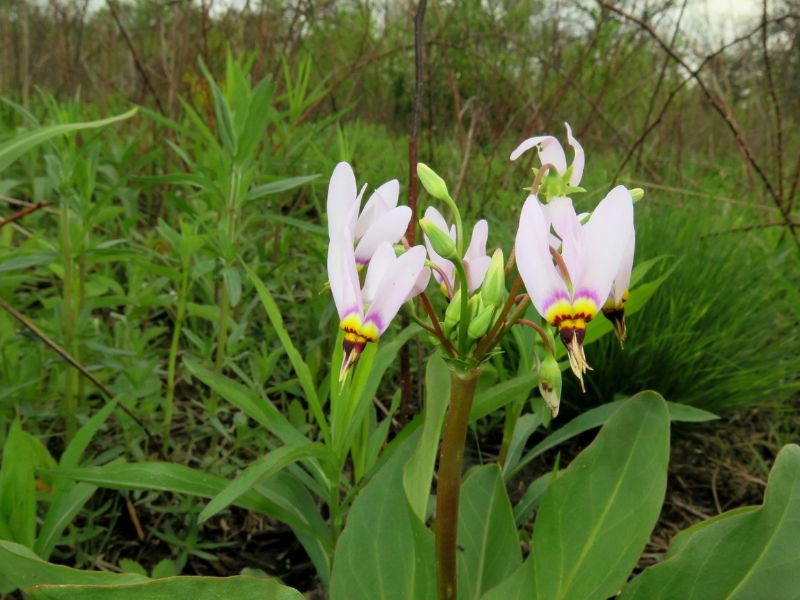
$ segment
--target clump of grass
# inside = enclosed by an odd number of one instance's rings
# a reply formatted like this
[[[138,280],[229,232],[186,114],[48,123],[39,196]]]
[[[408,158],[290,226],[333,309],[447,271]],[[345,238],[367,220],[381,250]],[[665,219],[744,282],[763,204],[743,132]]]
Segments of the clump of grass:
[[[637,217],[637,261],[665,255],[660,267],[664,272],[678,262],[676,268],[642,310],[628,319],[628,337],[623,351],[614,337],[608,335],[586,349],[594,371],[589,378],[587,393],[582,395],[569,377],[564,400],[581,406],[609,401],[615,393],[631,394],[643,389],[654,389],[672,401],[687,403],[713,411],[784,402],[800,389],[800,361],[796,341],[796,313],[791,309],[800,277],[792,248],[779,251],[779,232],[760,229],[742,233],[707,235],[731,227],[732,218],[699,210],[695,205],[679,209],[644,204]],[[744,218],[739,210],[736,225]]]

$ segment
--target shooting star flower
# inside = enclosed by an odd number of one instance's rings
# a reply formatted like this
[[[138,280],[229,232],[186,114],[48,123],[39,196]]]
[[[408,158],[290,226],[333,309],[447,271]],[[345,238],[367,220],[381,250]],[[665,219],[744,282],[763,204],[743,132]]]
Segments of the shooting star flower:
[[[585,225],[581,225],[569,198],[557,198],[547,206],[547,214],[535,195],[528,196],[522,210],[515,248],[518,268],[535,308],[546,321],[557,328],[560,336],[567,349],[571,368],[583,386],[583,375],[589,368],[582,345],[587,325],[600,310],[611,292],[616,277],[622,270],[627,248],[633,234],[633,205],[630,192],[623,186],[616,186],[597,206]],[[560,240],[561,252],[552,246],[549,232],[551,225]]]
[[[364,207],[360,212],[361,200],[366,188],[366,183],[358,192],[355,176],[351,167],[347,162],[339,162],[335,168],[329,183],[327,202],[328,224],[330,238],[346,229],[349,233],[350,243],[355,246],[355,259],[362,266],[368,263],[381,243],[397,244],[405,233],[412,214],[408,206],[397,206],[399,194],[399,183],[396,179],[386,182],[373,192]]]
[[[480,220],[474,226],[470,243],[462,260],[467,275],[468,291],[471,294],[481,286],[491,261],[491,257],[486,254],[486,245],[488,238],[488,224],[486,220]],[[449,296],[448,290],[455,290],[455,266],[452,261],[444,258],[435,251],[429,237],[425,235],[425,242],[431,262],[441,270],[434,270],[434,277],[441,286],[445,294]],[[428,207],[423,218],[450,236],[454,243],[457,239],[455,226],[449,226],[443,216],[434,207]],[[443,273],[447,280],[443,279]]]
[[[331,290],[340,319],[340,327],[344,332],[344,357],[340,373],[340,381],[344,380],[349,368],[354,365],[367,343],[376,341],[385,331],[404,303],[422,290],[427,284],[430,273],[424,266],[426,255],[424,246],[415,246],[398,257],[390,243],[385,241],[378,244],[367,267],[365,280],[362,288],[359,278],[356,258],[349,229],[332,230],[328,253],[327,266]]]
[[[566,155],[562,146],[556,138],[548,135],[534,137],[524,140],[512,153],[509,159],[513,161],[532,148],[536,148],[542,165],[552,163],[559,175],[564,176],[570,168],[569,186],[577,187],[581,181],[585,164],[585,157],[583,148],[573,136],[571,128],[566,122],[568,144],[575,150],[572,165],[568,168]]]

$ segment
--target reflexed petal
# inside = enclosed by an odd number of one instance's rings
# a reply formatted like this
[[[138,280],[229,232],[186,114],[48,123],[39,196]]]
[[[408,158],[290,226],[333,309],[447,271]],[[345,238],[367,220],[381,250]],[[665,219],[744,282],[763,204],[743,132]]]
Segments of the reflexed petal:
[[[346,227],[332,232],[328,253],[327,262],[328,276],[332,293],[340,319],[344,319],[347,315],[355,313],[362,317],[363,309],[361,292],[352,245],[352,236]]]
[[[547,214],[550,218],[550,222],[554,230],[561,240],[561,253],[571,277],[580,271],[582,248],[582,237],[581,226],[574,209],[571,199],[567,197],[557,197],[546,205]]]
[[[431,273],[431,269],[427,267],[423,268],[414,285],[411,291],[407,296],[406,301],[410,300],[418,295],[424,291],[427,287],[430,279]]]
[[[612,294],[615,304],[620,305],[624,294],[628,289],[630,282],[634,256],[635,248],[635,233],[632,228],[628,243],[623,254],[623,257],[612,287]]]
[[[630,193],[623,185],[614,188],[598,205],[582,231],[583,239],[583,255],[581,272],[573,275],[574,291],[573,297],[589,297],[595,302],[597,309],[601,308],[610,293],[613,281],[620,269],[624,254],[633,231],[633,205]]]
[[[491,257],[484,255],[468,260],[464,259],[464,265],[467,277],[469,294],[471,294],[482,285],[491,262]]]
[[[585,164],[585,156],[584,151],[581,145],[573,136],[571,128],[569,124],[565,123],[567,131],[567,137],[569,145],[573,148],[575,154],[572,163],[572,172],[569,183],[573,186],[578,186],[581,180]]]
[[[477,258],[486,256],[486,245],[488,238],[488,224],[486,220],[480,220],[474,226],[469,246],[464,256],[465,261],[475,260]]]
[[[433,248],[427,236],[423,235],[428,254],[429,260],[444,271],[447,274],[451,289],[453,284],[454,278],[455,266],[450,260],[442,258]],[[448,226],[443,216],[434,207],[428,207],[425,212],[424,217],[429,220],[443,231],[448,232]],[[433,275],[438,283],[442,283],[442,278],[440,273],[434,270]],[[452,239],[455,241],[454,229],[450,228],[449,232]]]
[[[369,262],[378,246],[383,242],[387,242],[391,244],[397,243],[404,235],[411,217],[411,209],[406,206],[400,206],[391,210],[378,219],[366,232],[357,245],[355,253],[356,260],[361,264]]]
[[[387,242],[383,242],[379,244],[369,262],[364,285],[362,289],[362,296],[364,304],[367,308],[372,304],[381,280],[391,269],[396,259],[396,254],[391,244]]]
[[[380,280],[372,303],[364,320],[364,331],[369,331],[370,324],[374,325],[378,335],[382,334],[395,316],[415,285],[424,267],[425,255],[425,248],[421,246],[415,246],[396,259],[390,267],[390,271]]]
[[[558,299],[569,299],[566,285],[559,275],[553,263],[549,248],[549,226],[536,196],[529,196],[522,209],[515,245],[516,260],[519,272],[536,309],[545,319],[547,311]]]
[[[399,183],[396,179],[385,183],[375,190],[371,195],[364,207],[358,219],[355,229],[355,238],[360,239],[374,222],[392,209],[397,206],[399,195]]]
[[[358,207],[355,211],[351,210],[356,202],[357,192],[356,180],[351,166],[345,162],[340,162],[336,166],[329,182],[327,201],[327,208],[329,232],[340,231],[346,226],[352,234],[355,229]]]
[[[555,137],[551,136],[537,136],[524,141],[511,153],[510,160],[515,160],[525,152],[533,147],[537,147],[540,160],[542,164],[550,163],[555,167],[558,172],[563,174],[567,170],[566,156],[561,145]]]

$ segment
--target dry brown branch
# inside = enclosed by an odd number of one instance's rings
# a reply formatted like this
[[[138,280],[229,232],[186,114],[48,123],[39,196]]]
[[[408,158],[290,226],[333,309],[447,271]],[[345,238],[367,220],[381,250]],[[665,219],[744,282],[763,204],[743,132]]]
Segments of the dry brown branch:
[[[711,91],[703,79],[698,76],[679,54],[668,44],[663,40],[650,24],[614,5],[607,0],[597,0],[601,5],[616,13],[646,31],[650,36],[672,59],[686,70],[695,81],[712,107],[720,116],[726,124],[747,161],[761,180],[765,189],[782,216],[797,245],[800,249],[800,240],[795,227],[789,226],[793,223],[791,215],[778,192],[770,180],[768,175],[757,159],[749,144],[742,134],[740,129],[729,109],[721,99]]]

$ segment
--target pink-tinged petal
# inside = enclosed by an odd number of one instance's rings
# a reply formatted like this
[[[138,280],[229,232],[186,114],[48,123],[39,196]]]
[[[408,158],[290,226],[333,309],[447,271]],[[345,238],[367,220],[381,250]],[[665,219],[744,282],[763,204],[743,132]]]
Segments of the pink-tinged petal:
[[[616,305],[620,304],[623,298],[624,293],[628,290],[630,284],[635,248],[635,231],[631,230],[628,242],[625,249],[621,263],[612,287],[612,296]]]
[[[550,253],[549,236],[548,232],[549,226],[538,200],[535,196],[529,196],[522,208],[519,226],[515,242],[515,250],[518,269],[534,306],[541,316],[547,318],[547,310],[559,300],[568,300],[569,296],[566,285],[557,272]]]
[[[376,331],[378,335],[382,334],[395,316],[415,285],[423,269],[426,255],[425,248],[421,246],[415,246],[396,259],[385,276],[380,279],[373,302],[368,309],[363,328],[365,334],[369,335],[372,331]]]
[[[364,304],[367,308],[374,301],[375,295],[382,279],[391,269],[396,259],[396,254],[391,244],[387,242],[383,242],[379,244],[369,262],[362,292],[362,296]]]
[[[433,248],[427,236],[424,235],[425,246],[427,249],[429,260],[443,271],[447,276],[451,289],[453,284],[454,278],[455,266],[451,261],[440,256]],[[424,214],[424,218],[428,219],[442,231],[448,232],[448,226],[443,216],[434,207],[428,207]],[[442,276],[438,271],[434,270],[434,277],[438,283],[443,283]],[[454,229],[450,228],[449,232],[452,239],[455,241],[455,236]]]
[[[354,313],[363,316],[363,306],[360,286],[352,244],[352,236],[346,227],[332,232],[328,251],[327,264],[328,276],[331,290],[340,319],[344,320],[347,316]]]
[[[327,201],[327,208],[329,232],[339,231],[346,226],[352,234],[355,229],[358,208],[354,211],[352,210],[357,198],[357,188],[355,176],[350,165],[345,162],[340,162],[336,166],[329,182]]]
[[[573,277],[574,290],[573,298],[585,297],[594,301],[599,310],[609,295],[615,277],[620,269],[624,254],[633,231],[633,204],[631,194],[623,185],[616,187],[599,203],[586,225],[582,227],[583,242],[581,271]]]
[[[399,183],[396,179],[385,183],[376,189],[371,195],[364,207],[358,219],[355,229],[355,238],[360,239],[375,221],[397,206],[399,195]]]
[[[481,257],[486,256],[486,246],[488,238],[488,224],[486,220],[479,220],[474,226],[469,246],[464,256],[464,261],[471,261]]]
[[[423,268],[414,285],[411,291],[407,296],[406,301],[408,301],[425,291],[428,285],[431,275],[431,269],[427,267]]]
[[[573,136],[571,128],[569,124],[565,123],[567,131],[567,137],[569,145],[574,149],[574,155],[572,165],[572,171],[569,184],[573,186],[578,186],[582,178],[585,164],[585,156],[584,151],[581,145]]]
[[[397,243],[404,235],[411,217],[411,209],[406,206],[400,206],[391,210],[378,219],[366,232],[356,246],[355,257],[359,264],[365,264],[369,262],[377,248],[383,241],[392,244]]]
[[[571,198],[566,197],[558,197],[549,202],[545,207],[553,229],[561,240],[561,254],[568,271],[571,275],[580,271],[582,251],[582,237],[581,226],[574,209]]]
[[[479,256],[469,260],[464,260],[464,265],[467,277],[468,289],[470,295],[481,286],[491,263],[491,257],[485,256]]]
[[[515,160],[525,152],[530,149],[536,147],[542,164],[552,164],[558,172],[563,174],[567,170],[566,156],[561,145],[555,137],[551,136],[537,136],[524,141],[511,153],[510,160]]]

